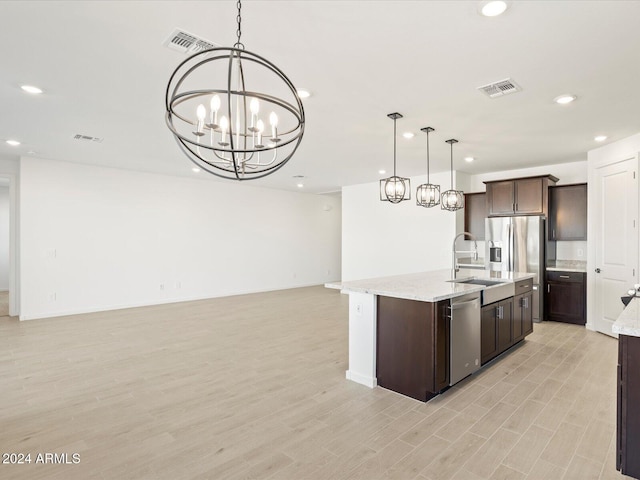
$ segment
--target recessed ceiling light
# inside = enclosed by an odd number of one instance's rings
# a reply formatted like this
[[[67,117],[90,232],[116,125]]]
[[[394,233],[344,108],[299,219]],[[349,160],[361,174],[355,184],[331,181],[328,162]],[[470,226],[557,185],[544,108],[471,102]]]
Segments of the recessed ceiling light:
[[[305,186],[301,183],[298,183],[297,186],[298,188],[302,188]]]
[[[21,142],[14,140],[6,140],[6,143],[9,145],[14,146],[18,146],[22,143]]]
[[[21,88],[24,91],[31,94],[42,94],[43,90],[35,86],[27,85],[22,85]]]
[[[594,136],[594,140],[598,142],[601,142],[607,139],[608,137],[604,135],[599,135],[595,137]]]
[[[386,174],[386,170],[382,169],[377,172],[382,175],[385,174]]]
[[[469,162],[469,163],[474,161],[474,157],[472,157],[468,156],[470,157],[466,157],[463,159],[467,162]]]
[[[201,171],[201,169],[197,167],[193,167],[192,170],[193,172],[197,173]]]
[[[557,103],[562,105],[567,104],[568,104],[574,101],[577,97],[574,95],[565,94],[557,97],[553,100]]]
[[[497,16],[505,12],[507,8],[507,2],[500,0],[493,1],[489,1],[481,2],[481,8],[480,10],[483,16],[492,17]]]
[[[404,132],[403,135],[404,138],[409,139],[413,138],[415,135],[414,133],[410,132]]]
[[[299,97],[305,99],[303,98],[308,98],[312,95],[311,94],[308,90],[302,89],[298,89],[297,92]]]

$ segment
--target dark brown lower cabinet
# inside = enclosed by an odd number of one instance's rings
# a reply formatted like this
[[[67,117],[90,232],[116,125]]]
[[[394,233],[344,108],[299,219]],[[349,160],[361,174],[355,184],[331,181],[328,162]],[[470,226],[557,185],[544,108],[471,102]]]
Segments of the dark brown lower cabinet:
[[[513,345],[513,298],[510,298],[484,306],[481,310],[481,364],[485,363],[506,350]]]
[[[529,292],[515,296],[514,299],[513,341],[515,343],[523,339],[527,335],[533,332],[533,312],[532,308],[533,296],[533,292],[529,290]]]
[[[546,302],[545,300],[546,310],[545,320],[549,320],[582,325],[586,325],[586,274],[581,272],[572,272],[548,271],[546,275],[547,283]]]
[[[376,373],[378,385],[422,401],[427,401],[449,385],[449,356],[450,326],[447,308],[451,304],[448,300],[435,303],[377,296],[377,338]]]
[[[624,474],[636,478],[640,478],[640,407],[640,377],[638,373],[640,366],[640,337],[620,335],[619,342],[618,382],[617,393],[617,445],[616,468]]]
[[[527,279],[515,283],[515,290],[518,294],[513,297],[481,307],[481,361],[483,365],[522,340],[533,331],[533,302],[532,279]]]

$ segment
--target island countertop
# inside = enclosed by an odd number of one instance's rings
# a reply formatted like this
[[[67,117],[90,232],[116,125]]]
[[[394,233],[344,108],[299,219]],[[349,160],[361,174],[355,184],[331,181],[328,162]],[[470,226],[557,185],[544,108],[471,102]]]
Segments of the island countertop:
[[[325,287],[339,289],[344,293],[353,292],[429,302],[435,302],[471,293],[475,293],[492,287],[488,286],[451,282],[452,274],[451,269],[439,270],[400,275],[326,284]],[[508,272],[471,269],[460,269],[456,275],[456,280],[461,280],[474,278],[490,280],[505,283],[511,283],[535,277],[533,273]]]
[[[635,297],[622,312],[613,324],[612,329],[613,333],[631,336],[640,337],[640,297]]]

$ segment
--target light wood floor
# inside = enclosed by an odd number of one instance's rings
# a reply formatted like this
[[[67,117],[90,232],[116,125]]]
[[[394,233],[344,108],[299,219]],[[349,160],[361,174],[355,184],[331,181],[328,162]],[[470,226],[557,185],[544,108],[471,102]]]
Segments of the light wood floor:
[[[34,321],[0,320],[0,452],[41,453],[80,453],[79,465],[0,465],[1,479],[172,479],[454,479],[622,479],[615,469],[615,389],[617,340],[575,326],[548,322],[538,325],[520,348],[426,404],[378,388],[370,389],[345,380],[347,365],[347,296],[318,287]]]
[[[9,315],[9,292],[7,291],[0,291],[0,317]]]

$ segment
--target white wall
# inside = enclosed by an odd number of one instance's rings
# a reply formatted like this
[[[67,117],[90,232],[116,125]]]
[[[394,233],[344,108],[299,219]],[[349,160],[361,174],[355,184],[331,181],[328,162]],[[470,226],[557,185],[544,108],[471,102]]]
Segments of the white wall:
[[[9,237],[10,219],[9,186],[0,186],[0,291],[9,291],[10,269],[10,252],[9,245],[10,235]]]
[[[174,177],[23,157],[20,168],[21,319],[26,319],[279,289],[322,283],[339,278],[341,213],[340,198],[266,189],[243,184]]]
[[[439,206],[429,209],[417,206],[414,198],[416,189],[419,184],[425,183],[426,177],[411,177],[412,199],[397,204],[379,201],[379,182],[343,187],[342,192],[342,280],[344,281],[446,268],[451,268],[451,243],[456,231],[456,214],[443,210]],[[441,184],[441,191],[448,190],[450,183],[449,173],[431,175],[431,183]]]

